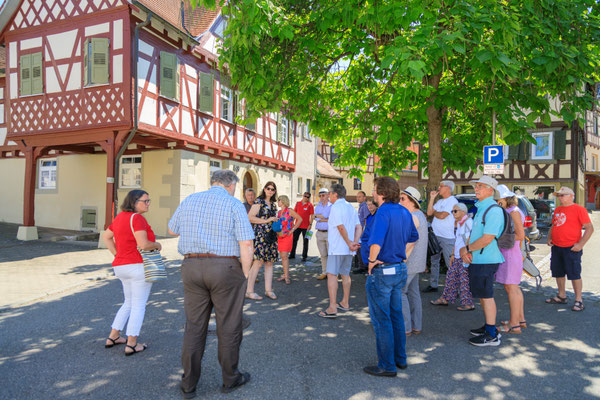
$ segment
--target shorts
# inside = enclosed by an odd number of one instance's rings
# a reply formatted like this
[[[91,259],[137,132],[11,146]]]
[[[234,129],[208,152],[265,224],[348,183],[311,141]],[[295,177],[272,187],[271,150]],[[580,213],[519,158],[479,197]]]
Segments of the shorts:
[[[337,275],[339,274],[347,276],[350,274],[351,267],[352,265],[353,255],[328,255],[327,266],[326,273],[338,276]]]
[[[494,290],[493,286],[494,284],[494,276],[499,268],[499,263],[489,264],[473,264],[468,267],[470,289],[473,298],[484,299],[493,298]]]
[[[278,251],[283,252],[290,252],[292,248],[293,244],[293,235],[288,235],[284,236],[278,236]]]
[[[581,279],[581,270],[582,272],[581,260],[583,251],[575,252],[571,251],[572,246],[568,247],[560,247],[555,245],[551,247],[551,261],[550,266],[552,273],[552,277],[557,278],[562,278],[566,275],[568,280],[577,280]]]

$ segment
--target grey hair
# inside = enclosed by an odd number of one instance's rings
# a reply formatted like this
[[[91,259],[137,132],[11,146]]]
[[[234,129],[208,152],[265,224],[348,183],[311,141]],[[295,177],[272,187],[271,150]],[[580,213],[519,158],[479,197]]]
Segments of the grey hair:
[[[345,198],[346,196],[346,189],[343,185],[339,184],[333,184],[330,191],[337,194],[339,198]]]
[[[239,178],[237,176],[233,171],[224,169],[220,169],[213,172],[211,176],[210,182],[212,186],[215,183],[219,183],[226,187],[230,186],[232,184],[239,182]]]
[[[254,189],[252,188],[248,188],[245,190],[245,194],[247,192],[251,192],[256,193]]]
[[[460,202],[456,204],[455,204],[453,208],[456,209],[458,209],[463,212],[468,213],[468,209],[466,205],[464,203],[460,203]]]
[[[450,188],[451,192],[453,192],[455,187],[455,185],[453,181],[447,180],[443,180],[445,181],[441,181],[440,183]]]

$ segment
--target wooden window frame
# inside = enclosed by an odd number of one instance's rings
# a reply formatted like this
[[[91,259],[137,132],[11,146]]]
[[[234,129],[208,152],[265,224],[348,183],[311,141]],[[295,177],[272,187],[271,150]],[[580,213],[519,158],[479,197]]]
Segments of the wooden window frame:
[[[83,50],[83,61],[82,65],[83,71],[83,87],[92,87],[112,84],[111,83],[110,62],[111,62],[110,39],[103,37],[89,37],[84,41]],[[101,54],[101,52],[94,52],[94,43],[100,43],[105,41],[106,45],[105,59],[106,63],[104,68],[105,79],[99,79],[95,73],[95,68],[100,69],[100,67],[94,67],[95,54]]]
[[[29,53],[20,55],[19,60],[19,68],[18,73],[19,79],[19,83],[18,87],[19,97],[40,95],[44,93],[44,61],[43,54],[40,50],[40,52]],[[40,74],[37,78],[39,88],[36,90],[35,84],[34,69],[37,67],[36,58],[39,62]],[[26,71],[28,78],[25,78],[29,83],[29,88],[24,88],[24,77]],[[27,63],[30,67],[24,68],[23,63]]]
[[[180,64],[176,53],[160,51],[159,70],[159,94],[160,96],[176,102],[180,102]],[[169,60],[174,61],[173,70],[173,76],[170,78],[165,77],[164,72]],[[170,88],[170,81],[173,81],[172,85],[175,87]]]
[[[122,156],[120,160],[119,166],[119,187],[124,189],[129,188],[142,188],[142,182],[143,178],[142,173],[142,164],[143,160],[141,155],[132,155],[130,156]],[[139,168],[140,176],[139,184],[136,183],[131,185],[124,185],[123,179],[125,175],[123,172],[123,164],[127,165],[128,169]],[[136,158],[139,158],[139,162],[125,163],[124,160],[129,159],[133,159],[134,162]]]
[[[56,157],[51,159],[43,159],[39,160],[38,169],[38,183],[37,188],[44,191],[57,189],[57,179],[58,177],[57,170],[58,163]],[[45,172],[49,173],[50,182],[55,183],[51,186],[47,186],[43,185],[43,176]],[[45,163],[49,163],[49,165],[44,165]],[[54,172],[54,174],[51,173]]]
[[[545,131],[541,132],[536,132],[532,133],[532,138],[536,139],[541,136],[548,136],[548,154],[543,156],[536,156],[535,151],[536,153],[537,145],[535,144],[531,144],[531,151],[529,159],[533,161],[546,160],[550,160],[554,159],[554,131]]]

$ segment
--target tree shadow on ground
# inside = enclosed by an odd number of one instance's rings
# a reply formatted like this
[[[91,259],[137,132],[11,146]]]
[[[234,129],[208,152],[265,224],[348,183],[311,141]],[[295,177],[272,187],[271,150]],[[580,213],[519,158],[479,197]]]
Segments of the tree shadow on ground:
[[[353,276],[351,306],[355,309],[332,320],[317,317],[316,313],[327,305],[326,282],[314,280],[320,267],[292,266],[292,285],[273,282],[279,299],[246,302],[245,314],[253,324],[244,332],[239,368],[252,374],[252,382],[226,397],[244,399],[382,399],[401,398],[454,399],[483,398],[504,399],[546,398],[597,398],[600,392],[600,360],[599,335],[596,328],[600,306],[589,302],[584,313],[573,313],[567,307],[543,305],[543,295],[525,292],[526,312],[529,325],[522,335],[506,335],[500,348],[478,348],[467,344],[470,328],[481,326],[483,317],[479,305],[475,312],[461,313],[450,307],[433,307],[428,303],[440,293],[423,294],[424,321],[423,334],[407,338],[408,368],[393,379],[373,377],[362,373],[362,367],[376,362],[375,339],[369,320],[364,290],[365,276]],[[167,282],[154,283],[140,340],[149,344],[147,352],[125,358],[123,345],[104,350],[104,341],[122,298],[121,284],[115,279],[104,280],[84,291],[61,298],[7,310],[0,314],[0,399],[79,399],[83,396],[95,399],[180,399],[178,388],[181,373],[180,358],[184,323],[183,298],[178,261],[169,262]],[[227,398],[219,392],[221,381],[216,337],[208,336],[202,376],[197,389],[200,398]],[[496,290],[500,320],[508,316],[508,305],[503,290]],[[261,273],[258,289],[264,286],[264,278]]]

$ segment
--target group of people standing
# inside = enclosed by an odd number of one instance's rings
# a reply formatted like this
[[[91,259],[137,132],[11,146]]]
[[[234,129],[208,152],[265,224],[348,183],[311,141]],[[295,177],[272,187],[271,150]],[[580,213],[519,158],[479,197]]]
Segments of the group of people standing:
[[[350,311],[351,267],[356,254],[358,268],[367,267],[366,291],[370,316],[376,337],[378,364],[363,368],[366,373],[378,376],[396,376],[397,370],[407,368],[405,338],[422,332],[422,308],[418,275],[426,270],[429,234],[427,217],[421,210],[421,193],[411,186],[401,191],[396,180],[388,177],[376,177],[371,200],[362,195],[358,212],[346,199],[346,189],[339,183],[319,190],[319,202],[313,207],[308,192],[292,210],[287,195],[278,196],[275,182],[267,182],[257,197],[253,190],[246,190],[244,204],[233,197],[239,179],[232,170],[220,170],[212,173],[210,190],[190,195],[180,204],[168,224],[170,235],[179,236],[178,251],[185,257],[181,267],[186,321],[182,353],[183,376],[180,387],[184,398],[194,398],[199,377],[210,315],[215,310],[217,323],[218,355],[223,377],[222,391],[227,393],[250,381],[250,374],[238,370],[239,350],[242,339],[242,312],[244,299],[262,300],[254,289],[260,268],[264,265],[265,297],[277,299],[272,287],[274,263],[281,257],[283,272],[279,280],[290,285],[289,259],[295,257],[296,243],[302,233],[304,241],[302,260],[306,260],[311,229],[314,221],[317,246],[321,255],[322,272],[316,279],[327,279],[328,305],[316,315],[325,318],[336,318],[339,312]],[[471,330],[470,344],[481,346],[498,346],[502,333],[519,333],[527,326],[523,308],[523,296],[519,286],[523,265],[520,246],[524,238],[524,215],[519,209],[515,193],[488,176],[470,182],[475,190],[477,212],[472,220],[466,207],[453,196],[454,184],[450,181],[441,182],[437,191],[430,192],[427,215],[433,218],[432,227],[442,250],[440,255],[432,257],[430,283],[423,292],[438,291],[439,261],[443,255],[448,269],[444,291],[432,304],[443,307],[459,299],[459,312],[475,309],[473,298],[479,299],[484,313],[484,326]],[[116,218],[102,238],[115,258],[113,264],[116,276],[121,280],[125,299],[114,320],[104,347],[126,344],[126,356],[142,352],[148,347],[137,342],[152,284],[145,281],[142,259],[138,250],[160,250],[161,246],[143,215],[150,208],[149,193],[133,189],[126,197]],[[565,275],[572,281],[577,296],[573,311],[584,310],[581,294],[581,250],[593,232],[589,217],[573,201],[573,191],[564,187],[556,193],[563,206],[556,209],[548,243],[553,246],[551,268],[560,292],[546,303],[566,304]],[[509,296],[510,319],[496,327],[496,307],[493,288],[494,281],[502,283]],[[338,276],[341,276],[343,295],[338,302]],[[127,323],[127,338],[120,337]],[[506,234],[512,242],[506,246]],[[493,200],[497,191],[499,200]]]

